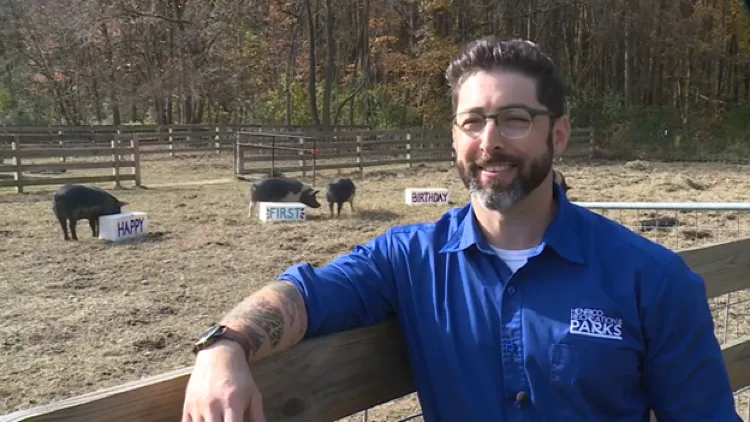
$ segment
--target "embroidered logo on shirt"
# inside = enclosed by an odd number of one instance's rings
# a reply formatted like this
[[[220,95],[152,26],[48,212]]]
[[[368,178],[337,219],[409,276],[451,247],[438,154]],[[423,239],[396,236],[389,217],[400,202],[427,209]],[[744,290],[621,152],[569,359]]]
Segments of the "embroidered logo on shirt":
[[[605,315],[603,311],[598,309],[575,308],[571,310],[571,316],[569,332],[575,334],[601,338],[622,340],[622,328],[623,322],[621,318],[615,318]]]

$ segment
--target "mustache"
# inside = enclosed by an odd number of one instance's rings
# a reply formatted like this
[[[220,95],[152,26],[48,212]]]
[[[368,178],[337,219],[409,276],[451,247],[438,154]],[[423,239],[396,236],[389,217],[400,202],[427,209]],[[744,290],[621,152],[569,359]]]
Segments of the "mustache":
[[[519,166],[524,162],[520,158],[510,155],[503,153],[496,153],[490,155],[486,154],[482,156],[470,165],[474,168],[479,167],[485,167],[495,165],[507,164]]]

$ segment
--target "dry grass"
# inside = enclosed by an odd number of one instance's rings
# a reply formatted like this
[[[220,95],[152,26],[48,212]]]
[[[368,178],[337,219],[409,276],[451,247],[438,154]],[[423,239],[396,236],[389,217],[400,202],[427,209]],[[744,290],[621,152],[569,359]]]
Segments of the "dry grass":
[[[436,219],[447,207],[408,207],[403,204],[403,188],[421,186],[449,186],[453,200],[460,204],[467,198],[452,168],[393,169],[367,172],[364,179],[355,179],[358,189],[357,213],[352,215],[347,205],[340,220],[329,219],[325,208],[309,212],[308,222],[288,225],[266,225],[247,219],[247,183],[238,181],[201,185],[163,186],[167,183],[231,178],[231,155],[150,159],[143,164],[143,181],[150,188],[114,190],[115,196],[131,204],[128,209],[149,212],[151,235],[144,241],[112,246],[92,238],[87,225],[79,225],[79,243],[65,242],[50,209],[50,195],[56,186],[35,188],[21,195],[0,191],[0,251],[4,262],[0,276],[0,354],[0,414],[37,405],[193,364],[189,348],[195,336],[245,296],[283,271],[286,267],[303,259],[319,265],[397,224]],[[747,170],[736,166],[651,164],[649,170],[620,164],[595,166],[559,165],[573,187],[570,198],[580,201],[750,201],[750,183],[746,179]],[[657,238],[673,249],[739,235],[747,236],[748,219],[733,213],[709,213],[699,219],[700,228],[685,227]],[[418,411],[419,406],[412,396],[372,409],[369,421],[391,421]],[[730,336],[741,334],[749,315],[735,306]],[[717,334],[723,335],[722,313],[717,311]],[[634,217],[624,213],[618,217],[632,222]],[[318,178],[318,185],[322,185],[329,174]],[[693,225],[697,217],[685,221]],[[723,234],[713,230],[723,226]]]

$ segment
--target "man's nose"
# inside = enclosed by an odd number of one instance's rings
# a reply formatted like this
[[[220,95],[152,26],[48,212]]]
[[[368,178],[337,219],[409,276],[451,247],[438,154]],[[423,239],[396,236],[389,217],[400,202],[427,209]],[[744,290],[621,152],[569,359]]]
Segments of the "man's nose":
[[[480,136],[480,149],[487,153],[491,153],[496,150],[500,149],[504,147],[504,143],[501,133],[494,120],[490,119],[489,118]]]

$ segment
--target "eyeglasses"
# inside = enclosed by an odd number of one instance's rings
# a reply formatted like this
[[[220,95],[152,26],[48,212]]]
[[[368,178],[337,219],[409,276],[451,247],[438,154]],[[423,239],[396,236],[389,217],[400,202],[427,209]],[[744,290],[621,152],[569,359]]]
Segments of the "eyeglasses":
[[[501,109],[498,113],[490,115],[486,115],[476,112],[463,112],[455,114],[453,118],[453,124],[457,126],[470,137],[475,138],[481,135],[489,119],[493,119],[501,135],[513,139],[517,139],[525,137],[531,129],[534,118],[540,115],[554,116],[553,113],[547,110],[538,109],[521,105],[513,105]]]

